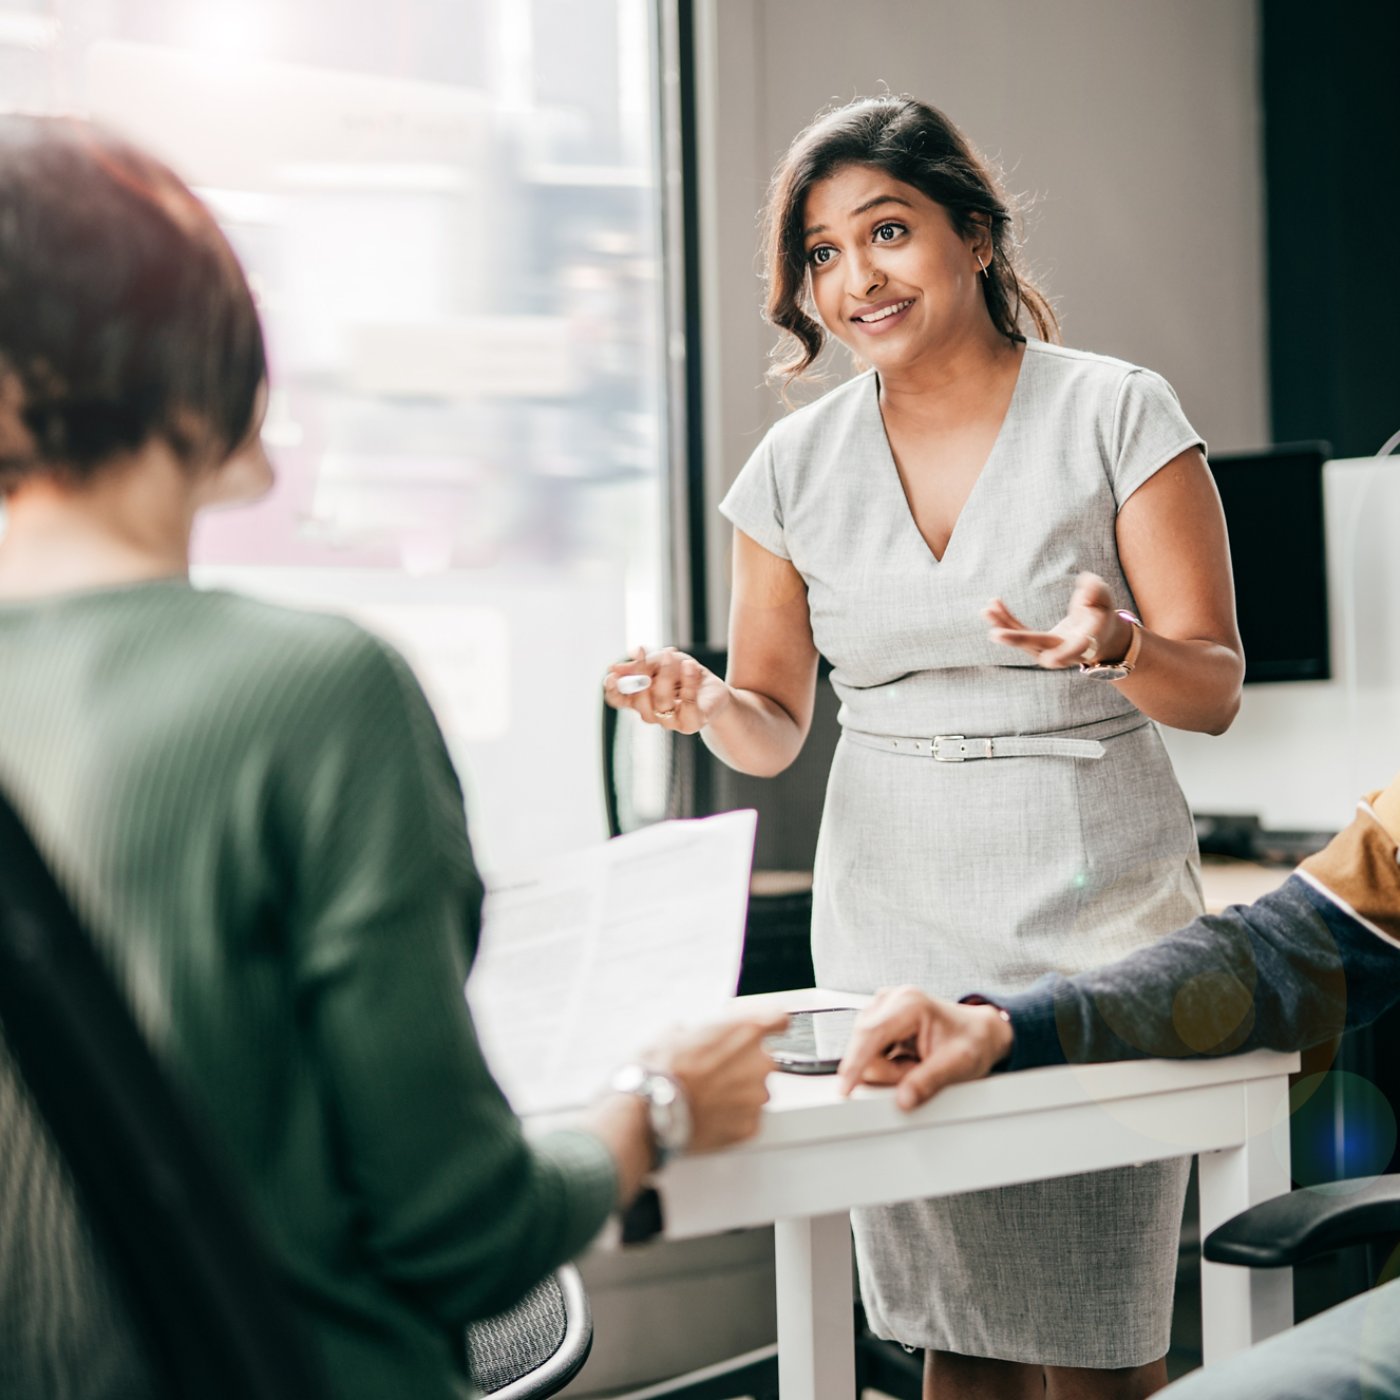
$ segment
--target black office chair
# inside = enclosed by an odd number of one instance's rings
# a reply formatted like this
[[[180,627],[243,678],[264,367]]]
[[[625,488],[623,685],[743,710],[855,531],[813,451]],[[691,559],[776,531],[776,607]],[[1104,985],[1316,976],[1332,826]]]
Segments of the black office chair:
[[[1400,1234],[1400,1174],[1389,1174],[1362,1181],[1332,1183],[1324,1190],[1304,1188],[1270,1199],[1246,1210],[1218,1227],[1206,1238],[1202,1253],[1210,1262],[1259,1268],[1292,1267],[1328,1252]]]
[[[604,800],[610,836],[616,836],[657,821],[712,814],[716,811],[715,772],[712,757],[692,736],[679,735],[658,726],[645,726],[634,715],[602,705],[602,765]],[[687,652],[709,670],[723,675],[728,661],[724,650],[691,646]],[[655,775],[659,764],[660,792],[643,793],[640,775],[649,769]]]
[[[542,1400],[559,1392],[582,1368],[591,1349],[593,1330],[587,1297],[576,1268],[567,1264],[529,1291],[515,1306],[496,1316],[472,1323],[467,1330],[468,1370],[475,1384],[491,1400]]]
[[[498,1316],[472,1324],[467,1331],[468,1373],[489,1400],[542,1400],[557,1393],[580,1372],[592,1346],[592,1322],[586,1293],[577,1270],[568,1264],[530,1291],[522,1301]],[[618,1400],[737,1400],[740,1396],[758,1400],[778,1400],[776,1347],[772,1346],[632,1393]]]
[[[834,740],[834,719],[823,687],[808,751],[788,772],[774,779],[757,779],[732,772],[711,755],[699,738],[644,724],[634,714],[603,705],[601,754],[604,798],[609,835],[616,836],[661,820],[706,816],[752,806],[759,811],[759,829],[738,991],[743,996],[811,986],[814,979],[810,950],[812,901],[811,868],[829,748]],[[728,665],[724,649],[691,646],[688,652],[707,668],[723,676]],[[789,869],[769,871],[763,865],[778,852]],[[805,829],[794,835],[794,811],[801,811]]]
[[[125,1000],[10,805],[0,796],[0,1123],[4,1144],[0,1154],[0,1392],[72,1397],[128,1393],[221,1400],[315,1400],[326,1393],[304,1350],[281,1280],[256,1242],[248,1217],[135,1024]],[[84,1355],[64,1349],[64,1318],[101,1330],[105,1344]]]

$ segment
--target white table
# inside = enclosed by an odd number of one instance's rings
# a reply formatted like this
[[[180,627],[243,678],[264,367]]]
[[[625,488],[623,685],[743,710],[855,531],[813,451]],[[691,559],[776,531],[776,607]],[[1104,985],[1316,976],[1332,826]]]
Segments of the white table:
[[[1260,1052],[1245,1056],[1190,1062],[1149,1061],[1035,1070],[954,1087],[912,1114],[899,1111],[888,1089],[861,1089],[849,1101],[837,1098],[833,1078],[774,1074],[761,1131],[753,1141],[719,1153],[677,1160],[658,1178],[667,1238],[685,1238],[771,1222],[775,1226],[780,1382],[784,1396],[848,1400],[854,1388],[849,1208],[979,1189],[1183,1155],[1200,1154],[1201,1237],[1241,1209],[1288,1190],[1287,1075],[1299,1066],[1298,1056]],[[1292,1278],[1289,1270],[1256,1271],[1202,1263],[1203,1354],[1207,1365],[1292,1325]],[[809,990],[753,999],[757,1003],[797,1008],[857,1004],[848,994]]]

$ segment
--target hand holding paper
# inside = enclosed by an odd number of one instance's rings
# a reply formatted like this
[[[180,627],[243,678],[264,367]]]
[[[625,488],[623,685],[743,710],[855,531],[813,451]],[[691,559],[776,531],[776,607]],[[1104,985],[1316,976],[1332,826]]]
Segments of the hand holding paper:
[[[756,818],[752,810],[650,827],[495,885],[486,902],[481,953],[466,990],[487,1060],[519,1113],[541,1112],[579,1106],[593,1099],[615,1069],[673,1027],[724,1017],[737,986]]]

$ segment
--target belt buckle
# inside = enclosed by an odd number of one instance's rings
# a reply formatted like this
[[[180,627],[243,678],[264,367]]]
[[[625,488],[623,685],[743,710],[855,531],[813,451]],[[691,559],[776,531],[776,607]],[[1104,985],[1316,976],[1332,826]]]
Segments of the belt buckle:
[[[968,738],[962,735],[938,735],[931,740],[930,750],[933,758],[938,762],[959,763],[972,759],[987,759],[993,757],[993,747],[991,738]]]

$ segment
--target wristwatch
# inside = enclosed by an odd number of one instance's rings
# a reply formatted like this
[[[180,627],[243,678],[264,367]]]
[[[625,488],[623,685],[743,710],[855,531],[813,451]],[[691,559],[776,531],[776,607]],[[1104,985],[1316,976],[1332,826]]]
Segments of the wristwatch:
[[[654,1170],[663,1167],[672,1157],[686,1150],[692,1135],[692,1119],[684,1091],[678,1081],[668,1074],[634,1063],[619,1069],[610,1082],[611,1091],[640,1097],[646,1104],[654,1154]]]
[[[1080,665],[1080,674],[1091,679],[1113,681],[1122,680],[1133,673],[1141,648],[1144,628],[1140,619],[1127,610],[1119,610],[1116,615],[1131,626],[1131,638],[1127,651],[1119,661],[1097,661],[1093,663]]]

